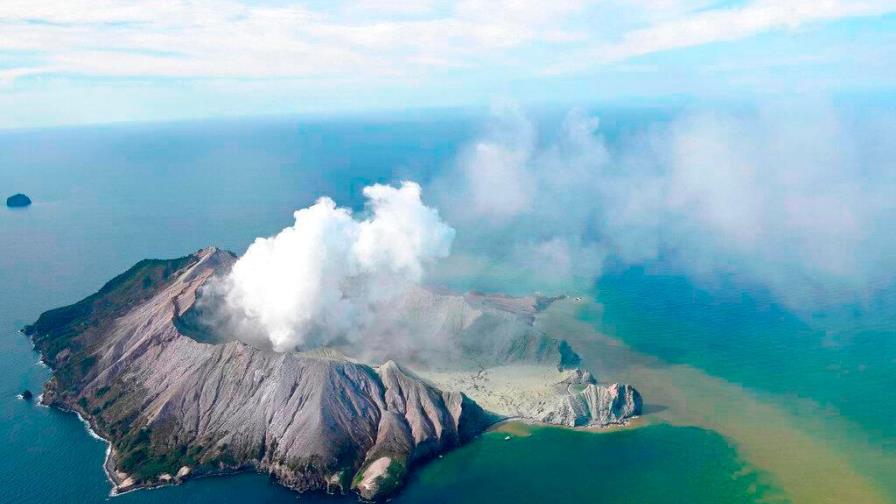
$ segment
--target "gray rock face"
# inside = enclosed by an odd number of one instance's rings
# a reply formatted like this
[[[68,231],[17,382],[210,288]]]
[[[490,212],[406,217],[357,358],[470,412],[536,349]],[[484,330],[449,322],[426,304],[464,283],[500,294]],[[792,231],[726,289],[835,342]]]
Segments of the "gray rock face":
[[[29,206],[32,202],[30,198],[24,194],[19,193],[6,198],[6,206],[12,208],[17,208]]]
[[[390,361],[376,369],[330,353],[302,354],[265,352],[236,341],[220,344],[202,343],[180,334],[173,321],[194,303],[197,288],[215,272],[233,262],[232,254],[207,248],[175,265],[161,261],[121,276],[81,304],[50,312],[26,330],[56,372],[46,386],[43,402],[78,411],[113,446],[106,466],[118,485],[129,488],[169,482],[172,474],[203,474],[251,468],[272,474],[284,485],[298,490],[335,488],[345,490],[367,479],[360,492],[366,498],[376,498],[397,488],[410,465],[463,443],[483,430],[494,419],[462,394],[438,391]],[[364,473],[381,457],[389,457],[388,471],[372,476]]]
[[[547,406],[543,412],[537,419],[541,422],[572,427],[585,426],[603,426],[623,423],[629,418],[640,415],[642,408],[642,400],[640,394],[631,386],[622,384],[600,385],[589,383],[581,391],[560,396],[551,404]]]
[[[597,380],[590,371],[584,370],[580,368],[576,368],[570,373],[568,377],[561,382],[562,384],[571,385],[579,385],[596,384]]]

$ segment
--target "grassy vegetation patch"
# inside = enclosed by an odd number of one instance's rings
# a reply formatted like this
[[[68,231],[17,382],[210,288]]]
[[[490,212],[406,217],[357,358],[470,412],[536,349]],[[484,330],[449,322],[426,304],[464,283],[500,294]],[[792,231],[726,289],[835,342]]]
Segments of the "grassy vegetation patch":
[[[385,457],[389,458],[390,462],[384,473],[380,476],[376,478],[375,482],[378,486],[378,495],[383,496],[390,494],[398,489],[407,472],[407,466],[402,456],[394,455],[383,455],[373,459],[370,463],[364,465],[355,475],[352,482],[352,487],[357,488],[364,479],[365,473],[373,463]]]

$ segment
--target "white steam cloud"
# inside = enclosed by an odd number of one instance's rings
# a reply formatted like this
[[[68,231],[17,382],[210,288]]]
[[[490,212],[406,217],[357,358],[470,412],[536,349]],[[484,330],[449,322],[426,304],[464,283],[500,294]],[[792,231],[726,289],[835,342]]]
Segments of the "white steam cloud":
[[[457,163],[431,181],[432,195],[446,218],[461,231],[456,235],[435,210],[422,204],[420,185],[407,181],[398,188],[378,184],[365,188],[366,210],[361,218],[326,197],[295,213],[295,224],[268,238],[258,238],[227,276],[211,284],[204,294],[214,322],[241,339],[282,350],[362,342],[362,350],[428,347],[435,345],[397,309],[427,273],[429,280],[457,287],[528,293],[567,293],[591,288],[608,264],[642,264],[712,283],[719,277],[765,288],[790,307],[810,309],[826,304],[868,300],[896,283],[896,144],[890,141],[896,128],[893,119],[861,110],[859,116],[817,103],[807,107],[777,107],[725,113],[687,113],[605,140],[598,119],[578,110],[569,113],[556,132],[546,134],[514,106],[497,109],[495,123],[458,155]]]
[[[750,111],[681,114],[605,141],[598,119],[579,111],[570,112],[556,134],[537,131],[536,124],[514,107],[498,108],[494,124],[459,157],[456,168],[433,183],[440,207],[462,233],[445,277],[460,272],[472,278],[499,277],[499,283],[524,283],[527,288],[559,291],[590,287],[609,259],[626,264],[654,264],[712,282],[719,275],[765,287],[791,306],[860,301],[893,284],[896,274],[896,148],[891,140],[896,124],[885,115],[866,110],[839,109],[821,102],[800,106],[761,107]]]
[[[313,205],[295,212],[295,223],[271,237],[257,239],[234,265],[229,275],[212,284],[206,294],[217,299],[218,311],[215,315],[239,338],[256,343],[268,343],[276,352],[357,339],[374,313],[420,282],[428,264],[449,254],[455,231],[443,221],[435,209],[425,206],[421,199],[421,187],[413,182],[403,182],[399,188],[376,184],[363,189],[368,216],[358,219],[349,209],[337,207],[334,201],[326,197],[321,198]]]

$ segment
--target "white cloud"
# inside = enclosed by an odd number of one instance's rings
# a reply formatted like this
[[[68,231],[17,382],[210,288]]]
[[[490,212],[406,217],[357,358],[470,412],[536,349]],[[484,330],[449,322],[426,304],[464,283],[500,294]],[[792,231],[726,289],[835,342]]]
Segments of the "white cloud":
[[[3,70],[7,79],[43,73],[109,77],[344,78],[362,74],[370,78],[415,78],[436,70],[507,65],[535,75],[548,65],[544,59],[526,57],[531,49],[556,46],[548,71],[591,70],[599,65],[659,51],[746,37],[769,30],[798,28],[811,23],[856,16],[870,16],[896,10],[895,2],[881,0],[847,1],[838,0],[777,2],[757,0],[735,7],[716,7],[704,0],[676,0],[621,2],[614,0],[510,1],[461,0],[457,1],[397,2],[393,0],[356,0],[322,8],[294,4],[273,6],[228,0],[164,0],[8,0],[0,3],[0,50],[27,52],[34,61]]]
[[[416,17],[431,14],[436,10],[436,2],[433,0],[418,0],[410,2],[405,0],[355,0],[346,3],[342,8],[343,14],[349,17],[357,13],[361,13],[366,16],[378,17],[401,16],[405,16]]]
[[[495,274],[519,286],[554,293],[565,293],[573,283],[575,288],[585,288],[602,269],[607,246],[586,238],[586,230],[597,220],[602,172],[609,160],[603,140],[595,135],[599,121],[578,110],[571,111],[564,122],[558,140],[546,146],[540,145],[536,125],[517,107],[507,104],[493,108],[492,124],[460,155],[456,166],[435,181],[433,187],[439,205],[448,219],[462,230],[458,238],[470,248],[487,255],[488,261],[474,261],[486,266],[462,274],[489,276]],[[448,268],[464,268],[456,262],[472,263],[469,257],[454,257]]]
[[[647,26],[629,31],[623,34],[618,41],[601,41],[566,61],[562,61],[545,71],[551,73],[583,69],[591,65],[619,61],[658,52],[703,45],[711,43],[737,40],[773,30],[793,30],[815,23],[846,18],[881,15],[896,10],[896,0],[787,0],[755,0],[742,5],[686,12],[667,19],[659,19]]]
[[[865,113],[860,121],[822,101],[797,106],[774,103],[754,111],[737,113],[690,113],[627,135],[607,149],[595,118],[573,110],[558,134],[539,135],[534,125],[512,109],[495,120],[504,138],[487,133],[472,145],[488,144],[504,156],[494,159],[461,158],[461,164],[435,185],[444,214],[457,226],[461,252],[473,252],[482,258],[460,257],[455,271],[467,266],[469,275],[497,276],[514,284],[522,279],[528,287],[556,292],[588,286],[601,273],[606,256],[626,264],[661,264],[699,279],[714,280],[725,274],[768,289],[783,302],[806,309],[826,303],[861,301],[896,281],[896,256],[892,255],[896,205],[892,142],[888,142],[896,128],[893,122]],[[496,202],[508,200],[507,188],[519,185],[521,177],[528,188],[525,205],[478,205],[477,186],[490,187]],[[489,171],[484,163],[501,163],[514,158],[514,170]]]
[[[535,148],[535,130],[518,106],[504,105],[494,109],[496,119],[486,136],[473,143],[459,161],[459,168],[466,183],[457,189],[467,200],[457,209],[462,212],[471,212],[472,217],[498,221],[514,217],[531,209],[535,186],[528,164]]]

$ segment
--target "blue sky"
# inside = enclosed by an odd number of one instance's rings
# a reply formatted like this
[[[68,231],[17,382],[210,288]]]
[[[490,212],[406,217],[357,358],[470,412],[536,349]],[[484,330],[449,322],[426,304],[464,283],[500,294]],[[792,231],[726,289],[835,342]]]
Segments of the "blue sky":
[[[0,3],[0,128],[271,114],[319,114],[434,107],[478,106],[506,98],[525,104],[657,103],[669,99],[736,100],[785,95],[872,95],[892,93],[896,78],[896,0],[745,0],[727,3],[714,0],[515,0],[358,0],[309,2],[226,0],[5,0]]]

